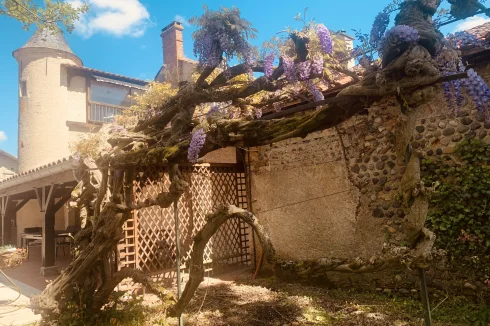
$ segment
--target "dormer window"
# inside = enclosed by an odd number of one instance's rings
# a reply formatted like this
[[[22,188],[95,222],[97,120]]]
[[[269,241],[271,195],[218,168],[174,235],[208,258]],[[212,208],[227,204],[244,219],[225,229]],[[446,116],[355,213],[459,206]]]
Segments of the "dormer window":
[[[135,104],[134,97],[137,94],[141,94],[145,91],[144,87],[137,85],[103,77],[93,76],[95,78],[90,81],[89,95],[88,118],[90,122],[108,123],[113,121],[115,117],[122,114],[125,110],[129,110],[132,105]]]

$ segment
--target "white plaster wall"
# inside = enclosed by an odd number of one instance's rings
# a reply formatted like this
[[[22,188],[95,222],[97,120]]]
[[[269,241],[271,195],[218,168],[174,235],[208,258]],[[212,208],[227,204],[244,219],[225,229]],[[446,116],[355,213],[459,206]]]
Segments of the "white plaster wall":
[[[68,88],[67,97],[67,110],[68,108],[67,120],[72,121],[81,122],[85,123],[86,121],[87,108],[86,79],[85,77],[78,76],[74,76],[70,81]]]
[[[9,157],[0,154],[0,167],[4,167],[8,169],[17,173],[18,171],[18,162]]]
[[[30,200],[22,209],[17,212],[17,246],[21,246],[21,236],[24,232],[24,229],[30,227],[42,227],[43,223],[43,215],[40,211],[39,205],[37,200]],[[68,220],[65,216],[67,210],[63,207],[56,213],[55,220],[55,230],[65,230],[67,226],[66,221]]]
[[[69,54],[46,49],[33,49],[21,49],[16,52],[16,58],[20,67],[20,80],[26,82],[27,88],[27,96],[21,98],[19,109],[19,147],[18,151],[19,163],[19,172],[23,172],[57,160],[69,155],[68,141],[69,137],[67,123],[69,102],[78,97],[69,95],[67,89],[67,69],[61,64],[81,64],[78,58]]]
[[[225,148],[222,148],[208,153],[203,157],[199,160],[203,163],[214,163],[233,164],[237,163],[237,155],[236,148],[234,147],[229,147]]]
[[[254,211],[263,225],[267,229],[278,255],[282,258],[295,260],[308,259],[315,259],[328,256],[355,256],[359,254],[357,242],[356,221],[356,206],[358,199],[358,191],[350,185],[347,175],[344,161],[339,161],[316,165],[302,166],[286,170],[278,170],[252,174],[252,190]]]
[[[42,217],[37,200],[30,200],[22,209],[17,212],[17,246],[21,246],[21,234],[23,234],[25,228],[32,227],[42,227]]]

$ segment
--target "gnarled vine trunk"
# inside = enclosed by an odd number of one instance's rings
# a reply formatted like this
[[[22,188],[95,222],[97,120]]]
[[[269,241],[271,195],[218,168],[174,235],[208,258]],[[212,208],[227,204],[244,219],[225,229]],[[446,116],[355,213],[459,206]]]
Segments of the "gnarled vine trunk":
[[[127,269],[117,271],[112,264],[114,249],[123,236],[122,227],[134,210],[155,205],[167,208],[182,195],[187,185],[179,176],[177,164],[186,161],[191,132],[196,125],[194,118],[196,107],[206,103],[230,103],[240,109],[260,107],[284,101],[285,96],[275,96],[275,92],[288,85],[283,59],[269,77],[263,75],[239,88],[230,81],[250,70],[263,73],[265,67],[240,64],[217,75],[212,82],[207,80],[218,66],[206,66],[196,83],[185,84],[175,96],[160,104],[156,116],[140,122],[130,133],[113,133],[103,128],[99,159],[95,161],[84,160],[81,166],[81,181],[73,193],[74,205],[81,210],[84,228],[76,237],[79,253],[69,267],[32,302],[36,311],[53,320],[65,312],[70,302],[83,302],[87,311],[95,314],[107,303],[113,290],[123,278],[132,277],[135,282],[143,284],[167,303],[176,302],[169,311],[174,316],[181,315],[204,277],[203,250],[211,237],[225,221],[231,218],[239,218],[251,226],[257,234],[267,259],[278,268],[291,270],[300,277],[309,277],[330,271],[361,273],[376,271],[406,262],[411,266],[421,267],[427,264],[435,236],[424,227],[427,210],[426,189],[420,186],[420,157],[412,156],[402,183],[406,204],[411,203],[409,240],[411,247],[386,247],[383,252],[368,259],[340,260],[325,258],[298,264],[282,261],[275,256],[273,246],[265,230],[253,214],[232,206],[221,208],[209,215],[207,222],[194,239],[190,268],[190,277],[181,299],[177,301],[140,272]],[[407,48],[392,47],[384,56],[382,69],[371,73],[355,84],[321,101],[312,103],[312,107],[319,106],[320,110],[282,119],[268,120],[243,120],[208,117],[206,142],[201,151],[201,156],[218,148],[231,146],[246,147],[260,146],[295,137],[304,137],[312,132],[333,127],[368,108],[375,102],[386,96],[397,96],[403,112],[408,104],[413,108],[428,98],[420,96],[420,91],[428,89],[435,84],[464,76],[442,76],[433,56],[438,52],[447,51],[449,57],[457,57],[456,52],[449,48],[443,48],[443,36],[433,25],[431,19],[440,4],[440,0],[404,1],[395,24],[412,26],[420,32],[420,42]],[[134,166],[169,164],[172,183],[170,190],[144,202],[133,203],[132,187],[133,181],[132,170]],[[297,63],[308,59],[308,39],[295,37]],[[254,103],[253,97],[264,92],[272,93],[264,103]],[[351,76],[354,83],[358,77],[338,67],[336,73]],[[454,1],[453,10],[457,11],[469,1]],[[323,73],[310,78],[332,78]]]

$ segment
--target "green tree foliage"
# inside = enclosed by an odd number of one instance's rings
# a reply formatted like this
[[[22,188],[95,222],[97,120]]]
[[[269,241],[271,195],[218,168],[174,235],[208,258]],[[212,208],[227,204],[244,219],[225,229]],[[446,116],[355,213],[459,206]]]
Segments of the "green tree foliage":
[[[430,229],[436,232],[438,237],[437,242],[438,247],[447,250],[449,258],[455,267],[460,267],[467,271],[471,270],[475,272],[473,276],[485,278],[490,274],[490,229],[490,145],[478,140],[466,140],[459,144],[455,151],[456,157],[452,159],[424,160],[423,164],[424,184],[441,183],[430,202],[430,211],[427,222]]]
[[[30,0],[0,0],[0,15],[5,15],[20,22],[25,30],[27,30],[33,25],[34,25],[41,29],[47,28],[57,32],[58,24],[60,24],[65,27],[66,30],[71,33],[75,28],[74,24],[78,19],[81,14],[86,13],[89,9],[88,4],[84,2],[82,5],[76,8],[67,2],[58,0],[43,0],[43,5],[39,7],[38,1]]]

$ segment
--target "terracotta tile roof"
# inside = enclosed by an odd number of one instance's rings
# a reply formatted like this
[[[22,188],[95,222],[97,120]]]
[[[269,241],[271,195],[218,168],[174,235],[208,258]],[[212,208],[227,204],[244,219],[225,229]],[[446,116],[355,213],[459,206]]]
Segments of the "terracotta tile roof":
[[[73,157],[69,155],[69,157],[62,158],[56,161],[51,162],[47,164],[37,167],[21,173],[15,175],[0,181],[0,185],[5,182],[22,177],[38,172],[57,166],[68,162],[73,161]]]
[[[132,83],[139,85],[145,86],[150,82],[140,79],[126,76],[118,74],[108,72],[92,68],[90,68],[83,66],[78,66],[65,64],[67,65],[63,65],[70,68],[68,69],[71,69],[88,72],[94,74],[101,75],[99,76],[111,78],[117,80],[124,81]]]
[[[490,22],[483,24],[468,30],[468,32],[472,34],[477,36],[479,39],[488,41],[490,44]]]
[[[490,50],[490,22],[484,24],[477,26],[471,29],[467,30],[468,33],[475,35],[478,39],[483,41],[482,44],[476,45],[478,46],[472,45],[461,48],[462,54],[466,57],[481,53]]]

